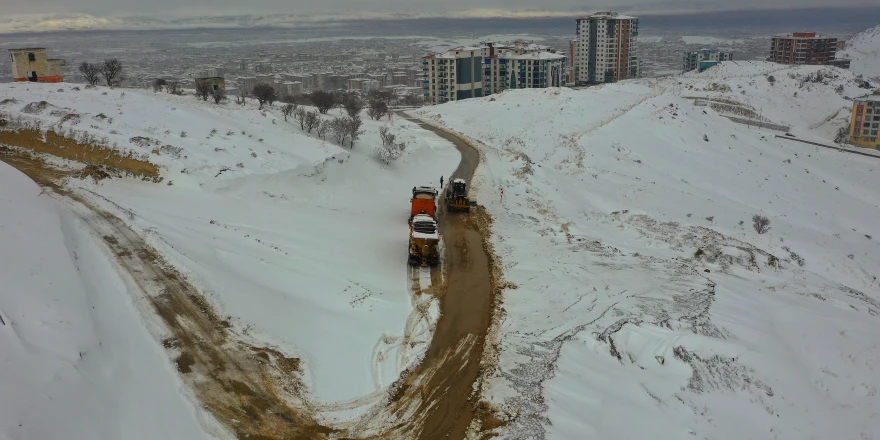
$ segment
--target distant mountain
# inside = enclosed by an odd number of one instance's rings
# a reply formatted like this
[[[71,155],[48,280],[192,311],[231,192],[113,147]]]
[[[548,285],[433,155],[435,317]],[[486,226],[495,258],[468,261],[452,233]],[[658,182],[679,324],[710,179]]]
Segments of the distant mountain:
[[[840,53],[841,56],[852,60],[851,69],[855,73],[864,75],[867,78],[873,78],[880,79],[880,24],[861,32],[852,37],[847,43],[846,49]]]

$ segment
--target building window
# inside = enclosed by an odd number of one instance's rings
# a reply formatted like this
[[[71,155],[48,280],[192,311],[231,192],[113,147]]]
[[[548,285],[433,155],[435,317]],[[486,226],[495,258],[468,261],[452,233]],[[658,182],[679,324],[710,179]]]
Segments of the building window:
[[[34,62],[36,61],[35,54],[33,53],[28,53],[28,61],[30,62]]]

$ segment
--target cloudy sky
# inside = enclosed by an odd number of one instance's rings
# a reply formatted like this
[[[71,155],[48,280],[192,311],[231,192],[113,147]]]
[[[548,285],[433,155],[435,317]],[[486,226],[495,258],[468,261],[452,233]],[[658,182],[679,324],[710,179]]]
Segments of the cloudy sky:
[[[417,0],[273,0],[2,0],[4,13],[17,14],[79,13],[101,16],[141,14],[160,15],[206,15],[288,13],[308,15],[327,13],[349,15],[362,14],[372,16],[387,14],[420,15],[483,16],[514,12],[522,14],[571,13],[609,9],[630,12],[652,13],[765,8],[829,7],[827,0],[601,0],[594,2],[586,2],[582,0],[544,0],[537,2],[533,0]],[[835,0],[833,6],[867,6],[876,5],[875,0]]]

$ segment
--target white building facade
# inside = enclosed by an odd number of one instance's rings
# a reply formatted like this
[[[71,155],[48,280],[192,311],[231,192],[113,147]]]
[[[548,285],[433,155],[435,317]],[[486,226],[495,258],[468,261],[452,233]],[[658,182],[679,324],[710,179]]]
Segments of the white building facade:
[[[424,97],[429,104],[437,104],[464,99],[483,96],[483,62],[482,49],[478,47],[461,47],[437,54],[423,57],[423,72],[424,76],[423,85]]]
[[[697,70],[700,72],[722,61],[729,61],[733,59],[733,54],[730,52],[725,52],[714,49],[702,49],[698,51],[684,52],[682,62],[682,72],[687,72]]]
[[[635,78],[639,76],[639,64],[636,55],[636,45],[638,34],[638,18],[619,14],[615,12],[599,12],[587,17],[577,19],[577,35],[574,46],[574,78],[576,84],[584,85],[614,82],[624,79]]]

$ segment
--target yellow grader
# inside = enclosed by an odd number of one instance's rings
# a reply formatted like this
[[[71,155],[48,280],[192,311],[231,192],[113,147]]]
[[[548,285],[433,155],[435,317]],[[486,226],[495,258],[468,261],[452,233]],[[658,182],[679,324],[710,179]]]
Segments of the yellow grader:
[[[423,267],[431,266],[435,266],[440,263],[439,250],[439,244],[440,236],[437,223],[433,217],[425,214],[418,214],[413,217],[410,228],[409,249],[409,265],[419,265]]]
[[[469,212],[471,206],[476,205],[475,201],[468,198],[467,193],[467,186],[464,179],[456,178],[447,186],[446,193],[446,207],[448,212]]]

